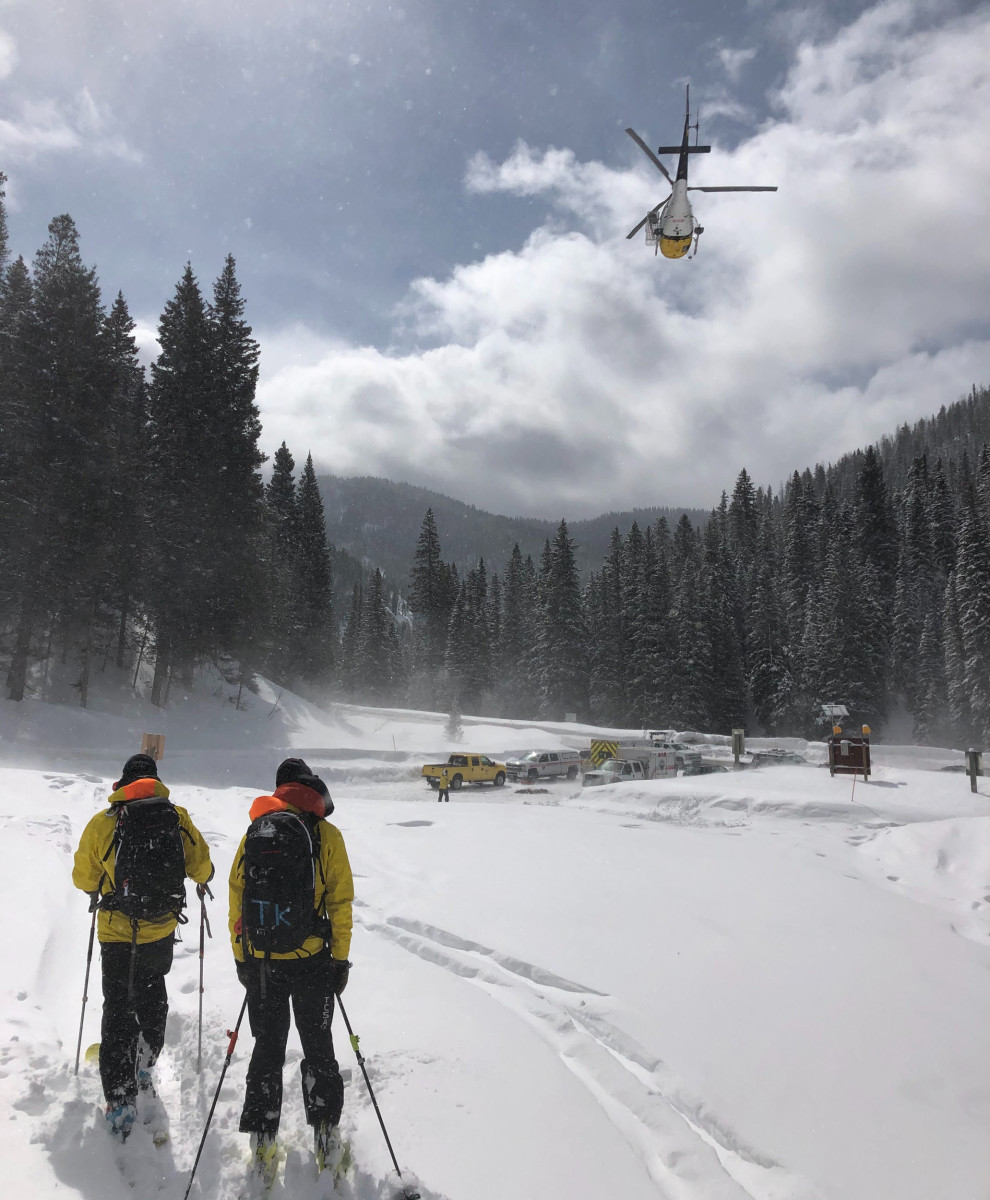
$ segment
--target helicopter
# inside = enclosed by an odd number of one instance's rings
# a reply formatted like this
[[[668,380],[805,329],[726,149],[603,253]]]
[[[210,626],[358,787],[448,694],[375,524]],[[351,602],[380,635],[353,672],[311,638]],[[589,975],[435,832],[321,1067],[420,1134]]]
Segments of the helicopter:
[[[711,145],[697,145],[700,118],[694,125],[690,124],[690,108],[689,85],[687,85],[685,120],[682,141],[679,146],[659,146],[656,155],[632,128],[624,130],[650,159],[671,185],[672,193],[652,209],[626,236],[631,239],[646,225],[646,242],[654,244],[654,251],[670,259],[683,258],[691,248],[693,238],[694,252],[691,257],[696,255],[700,236],[704,231],[704,227],[696,223],[688,193],[692,191],[711,192],[741,192],[745,191],[774,192],[778,190],[776,186],[688,186],[688,164],[690,155],[711,152]],[[673,178],[657,156],[662,154],[678,155],[677,175]],[[693,129],[696,135],[696,144],[689,145],[689,133]]]

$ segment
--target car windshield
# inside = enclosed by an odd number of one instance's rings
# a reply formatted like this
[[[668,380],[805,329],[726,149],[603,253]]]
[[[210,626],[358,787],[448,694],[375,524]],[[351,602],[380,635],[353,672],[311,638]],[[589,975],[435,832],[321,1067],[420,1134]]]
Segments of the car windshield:
[[[540,752],[536,751],[529,751],[524,757],[524,761],[538,761],[540,756]]]

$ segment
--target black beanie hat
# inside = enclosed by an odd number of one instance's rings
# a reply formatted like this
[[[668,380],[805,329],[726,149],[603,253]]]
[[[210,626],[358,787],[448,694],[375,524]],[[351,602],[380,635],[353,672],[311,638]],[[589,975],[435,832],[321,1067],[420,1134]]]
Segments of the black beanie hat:
[[[119,780],[112,785],[115,791],[120,788],[141,779],[146,778],[159,779],[156,761],[149,755],[140,753],[131,756],[124,764]]]
[[[288,758],[281,763],[277,769],[275,782],[276,788],[289,783],[297,783],[311,788],[321,795],[325,803],[327,816],[333,811],[333,804],[327,786],[319,776],[312,772],[308,765],[300,758]]]

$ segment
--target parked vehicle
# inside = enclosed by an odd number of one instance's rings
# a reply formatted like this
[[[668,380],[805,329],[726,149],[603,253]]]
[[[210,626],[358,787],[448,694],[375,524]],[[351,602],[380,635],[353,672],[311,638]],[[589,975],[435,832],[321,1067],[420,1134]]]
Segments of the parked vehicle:
[[[599,786],[622,782],[626,782],[645,779],[644,765],[637,759],[629,759],[623,760],[609,759],[598,768],[585,774],[583,780],[583,787]]]
[[[639,779],[652,779],[676,776],[677,769],[674,752],[654,747],[621,745],[616,747],[615,756],[598,765],[597,770],[586,772],[583,782],[586,787],[608,783],[623,782]]]
[[[468,754],[456,753],[450,755],[446,763],[424,765],[421,772],[431,787],[435,789],[439,787],[441,770],[447,768],[449,785],[452,790],[459,790],[464,783],[478,784],[490,782],[496,787],[504,786],[506,776],[506,764],[499,763],[482,754]]]
[[[751,767],[781,764],[804,764],[808,761],[804,756],[796,752],[773,748],[754,751],[751,757]]]
[[[700,762],[696,764],[689,764],[685,769],[683,773],[685,777],[718,773],[728,773],[729,768],[723,765],[719,764]]]
[[[699,750],[680,741],[665,739],[656,739],[652,743],[656,748],[673,751],[675,755],[677,767],[683,771],[690,765],[695,766],[700,765],[702,761],[702,755]]]
[[[516,759],[507,759],[505,766],[508,777],[513,780],[520,779],[532,781],[542,778],[565,777],[570,780],[577,779],[581,769],[581,754],[575,750],[560,750],[554,751],[532,750]]]

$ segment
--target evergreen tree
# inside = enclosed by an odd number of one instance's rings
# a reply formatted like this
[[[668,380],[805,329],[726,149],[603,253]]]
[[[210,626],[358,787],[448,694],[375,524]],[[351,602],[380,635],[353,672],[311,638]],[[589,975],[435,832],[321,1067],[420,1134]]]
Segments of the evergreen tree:
[[[963,681],[972,721],[973,735],[982,742],[990,741],[990,530],[982,513],[978,495],[973,491],[966,497],[960,525],[956,577],[956,595],[963,654]]]
[[[759,528],[759,514],[757,508],[755,488],[745,468],[740,471],[735,484],[731,501],[728,507],[728,531],[730,551],[740,562],[744,569],[748,572],[755,554]]]
[[[155,636],[155,669],[151,702],[162,706],[173,663],[190,679],[193,659],[206,640],[202,626],[208,612],[212,578],[217,564],[214,556],[217,530],[209,525],[215,515],[208,502],[216,490],[203,476],[210,474],[222,445],[208,416],[212,408],[211,341],[206,306],[191,267],[188,263],[173,298],[166,304],[158,327],[159,357],[152,365],[149,395],[151,456],[156,468],[147,482],[148,511],[155,551],[149,564],[148,596]]]
[[[414,554],[409,597],[410,609],[417,619],[417,626],[420,630],[421,664],[429,673],[436,673],[442,666],[447,637],[447,629],[452,601],[449,584],[449,576],[445,573],[438,530],[433,512],[431,507],[425,514]]]
[[[327,686],[333,665],[335,637],[331,556],[327,540],[323,505],[310,453],[303,470],[298,491],[298,553],[296,574],[295,635],[298,648],[293,656],[300,664],[300,677],[305,684]]]
[[[156,545],[153,615],[156,632],[156,668],[152,701],[163,703],[165,675],[174,664],[188,683],[197,659],[236,656],[243,679],[248,661],[260,654],[259,635],[266,622],[264,599],[267,591],[260,570],[263,488],[258,470],[264,459],[258,447],[260,422],[254,398],[259,350],[243,317],[244,306],[229,255],[208,309],[189,264],[165,309],[159,327],[160,356],[152,366],[150,397],[152,447],[157,468],[149,493]]]
[[[48,238],[33,260],[33,303],[22,326],[30,405],[37,406],[24,422],[38,438],[26,448],[33,485],[25,502],[31,505],[33,542],[21,546],[23,587],[8,682],[10,698],[20,700],[24,695],[32,635],[54,619],[65,651],[84,638],[83,665],[85,669],[106,561],[100,525],[105,520],[110,489],[103,472],[106,425],[98,387],[100,362],[99,337],[104,318],[94,269],[83,266],[75,224],[64,214],[49,223]],[[14,429],[15,440],[23,440],[25,429]],[[45,555],[37,555],[36,547],[44,545]]]
[[[566,523],[562,519],[552,544],[548,543],[541,563],[539,624],[537,632],[537,648],[541,712],[560,721],[567,711],[584,712],[587,706],[587,677],[585,659],[586,630],[573,543],[568,532]]]
[[[854,499],[855,510],[854,521],[856,544],[864,562],[873,562],[879,575],[882,593],[887,597],[892,589],[898,554],[898,533],[884,476],[882,461],[875,447],[871,444],[864,453],[862,467],[856,480]]]
[[[24,551],[40,544],[45,522],[40,458],[45,422],[33,352],[33,287],[28,268],[21,257],[9,267],[0,297],[0,418],[3,435],[0,439],[0,595],[5,622],[14,632],[7,683],[10,699],[23,699],[33,631],[37,625],[42,603],[41,564],[37,556]]]
[[[342,637],[339,674],[341,686],[347,696],[354,698],[358,696],[363,678],[362,647],[364,640],[362,625],[364,606],[364,597],[362,585],[356,582],[353,587],[348,614]]]
[[[761,521],[756,548],[748,617],[749,671],[749,684],[755,715],[765,733],[776,734],[784,721],[794,684],[790,665],[783,609],[779,586],[777,549],[772,513],[767,509]]]
[[[126,666],[129,629],[141,591],[141,569],[148,532],[143,505],[143,489],[132,485],[131,480],[144,478],[149,468],[145,435],[147,420],[147,397],[144,372],[138,358],[135,327],[122,293],[118,293],[101,331],[101,354],[104,374],[101,384],[107,411],[107,441],[104,469],[109,486],[102,538],[107,548],[105,597],[117,614],[115,661],[119,669]]]
[[[268,629],[266,637],[265,658],[266,670],[277,682],[287,685],[292,682],[300,663],[295,659],[296,641],[296,581],[300,549],[300,519],[294,474],[295,462],[284,440],[274,455],[272,475],[265,489],[264,520],[268,600]]]
[[[967,675],[967,659],[962,628],[959,615],[956,574],[953,570],[948,577],[944,601],[943,640],[948,719],[955,736],[968,748],[975,736],[975,724]]]
[[[376,568],[365,596],[361,620],[359,693],[372,703],[379,703],[392,699],[395,691],[398,647],[393,616],[387,606],[384,579],[380,570]]]

